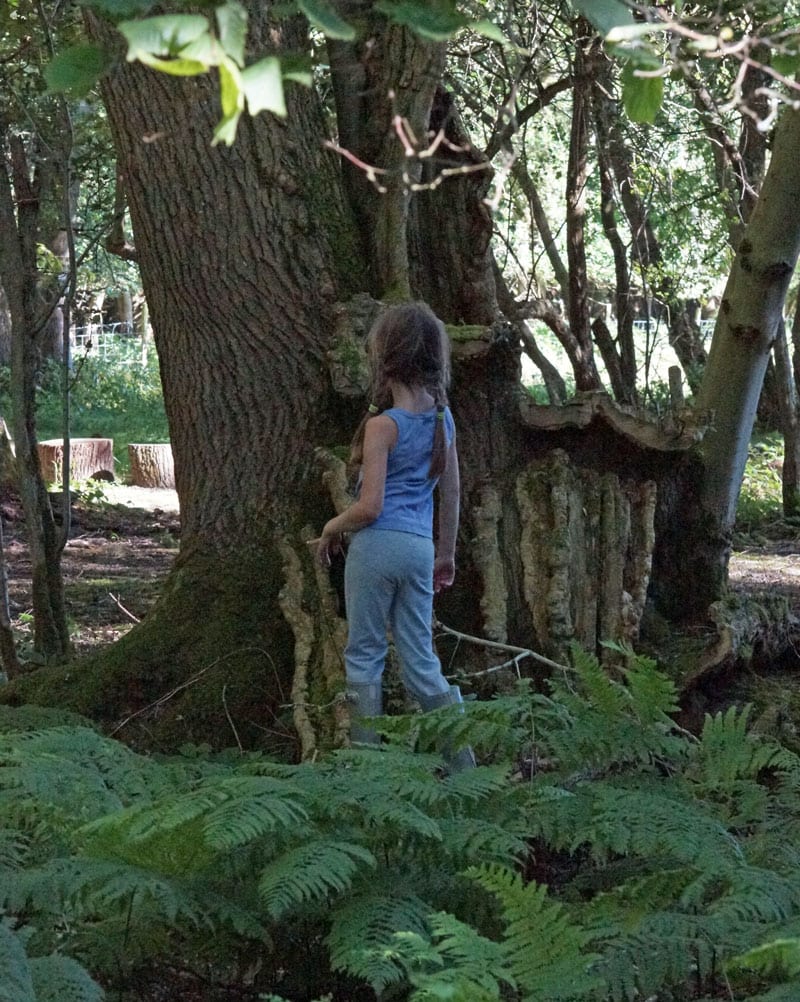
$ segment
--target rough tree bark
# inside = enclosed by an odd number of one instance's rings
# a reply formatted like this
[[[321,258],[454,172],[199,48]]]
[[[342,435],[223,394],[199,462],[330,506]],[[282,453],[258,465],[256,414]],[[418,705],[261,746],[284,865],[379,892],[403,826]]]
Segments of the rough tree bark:
[[[389,23],[375,13],[369,0],[344,0],[339,6],[344,17],[362,28],[355,42],[328,40],[340,147],[361,162],[357,164],[348,160],[343,167],[345,189],[357,220],[371,279],[370,291],[378,298],[389,300],[408,298],[412,293],[406,232],[413,185],[421,179],[422,163],[408,151],[423,152],[428,146],[431,103],[444,66],[445,45],[427,42],[400,25]],[[366,167],[377,167],[380,173],[370,181]]]
[[[569,271],[569,292],[568,311],[570,335],[569,342],[564,345],[570,357],[578,390],[599,390],[602,385],[594,360],[590,327],[585,250],[586,189],[588,177],[588,150],[589,120],[591,112],[591,82],[589,76],[590,53],[594,36],[585,19],[579,18],[576,23],[572,118],[571,123],[566,196],[566,234]]]

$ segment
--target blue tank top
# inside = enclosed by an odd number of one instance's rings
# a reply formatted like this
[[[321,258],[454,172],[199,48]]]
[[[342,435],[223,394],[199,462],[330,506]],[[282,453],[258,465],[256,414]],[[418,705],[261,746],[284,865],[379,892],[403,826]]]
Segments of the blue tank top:
[[[383,509],[377,519],[363,530],[376,529],[388,529],[412,533],[429,538],[433,537],[433,492],[439,478],[428,478],[437,416],[435,408],[417,414],[398,408],[392,408],[382,412],[394,421],[398,429],[397,442],[388,455]],[[449,408],[445,408],[445,441],[449,448],[454,436],[454,422]]]

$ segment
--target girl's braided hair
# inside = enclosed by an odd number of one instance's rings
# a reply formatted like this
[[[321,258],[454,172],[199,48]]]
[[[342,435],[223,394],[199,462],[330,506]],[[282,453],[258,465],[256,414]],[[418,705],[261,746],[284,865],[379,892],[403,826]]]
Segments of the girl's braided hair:
[[[374,323],[366,340],[370,370],[370,407],[359,425],[353,438],[350,460],[351,468],[359,467],[363,459],[363,445],[366,423],[371,416],[392,405],[390,382],[394,380],[410,387],[421,386],[433,396],[438,411],[428,477],[438,477],[444,471],[446,460],[446,442],[443,418],[450,378],[450,359],[449,340],[443,324],[425,303],[411,302],[389,307]]]

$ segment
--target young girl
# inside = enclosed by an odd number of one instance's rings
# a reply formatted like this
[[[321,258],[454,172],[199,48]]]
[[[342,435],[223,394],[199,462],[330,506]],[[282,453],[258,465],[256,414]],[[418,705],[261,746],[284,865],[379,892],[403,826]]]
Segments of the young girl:
[[[351,534],[345,569],[345,597],[349,636],[345,652],[348,697],[354,707],[351,734],[354,741],[377,742],[377,735],[357,723],[360,717],[382,714],[382,675],[388,647],[387,628],[391,631],[406,687],[425,711],[461,701],[459,689],[448,685],[432,645],[432,594],[454,583],[460,488],[455,427],[446,396],[450,373],[448,336],[437,316],[423,303],[408,303],[386,309],[368,335],[372,402],[354,437],[350,460],[361,468],[357,498],[349,508],[326,523],[318,542],[317,560],[328,566],[331,554],[341,548],[343,533]],[[471,750],[463,749],[457,756],[447,755],[451,769],[474,766]],[[433,541],[434,488],[439,487],[437,542]]]

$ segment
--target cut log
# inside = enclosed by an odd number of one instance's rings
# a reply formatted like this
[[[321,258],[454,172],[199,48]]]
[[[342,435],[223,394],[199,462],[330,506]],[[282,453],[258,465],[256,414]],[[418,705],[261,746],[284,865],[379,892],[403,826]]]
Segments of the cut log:
[[[71,438],[70,443],[70,481],[81,481],[89,479],[114,480],[113,438]],[[61,483],[64,447],[62,439],[40,441],[37,446],[41,470],[45,481],[52,483]]]
[[[128,450],[131,474],[131,481],[134,486],[153,488],[162,488],[175,489],[175,482],[173,457],[170,443],[141,443],[128,445]]]

